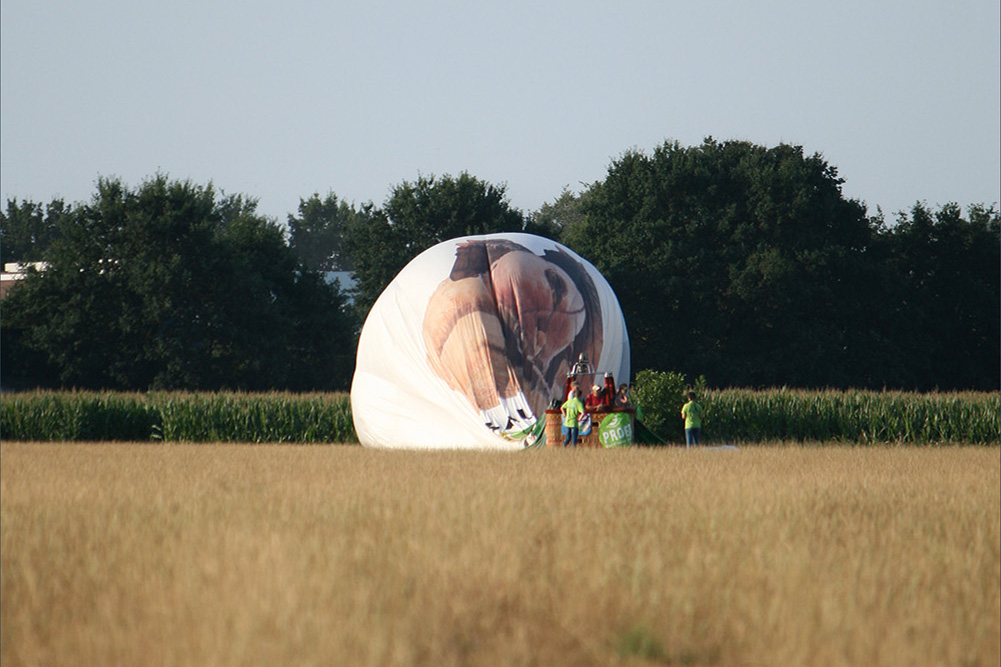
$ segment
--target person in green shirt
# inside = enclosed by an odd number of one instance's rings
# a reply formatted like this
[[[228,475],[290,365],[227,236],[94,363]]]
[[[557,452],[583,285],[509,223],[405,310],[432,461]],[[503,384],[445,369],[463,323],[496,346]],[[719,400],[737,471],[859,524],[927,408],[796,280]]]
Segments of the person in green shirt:
[[[576,448],[578,440],[579,426],[579,420],[584,412],[584,406],[577,397],[575,390],[571,390],[567,400],[561,407],[561,411],[563,415],[563,425],[567,430],[565,441],[563,446],[566,447],[572,442],[572,446]]]
[[[694,392],[688,392],[688,402],[682,407],[681,414],[685,421],[686,447],[698,446],[701,435],[702,425],[702,417],[704,410],[701,404],[695,401],[696,396]]]

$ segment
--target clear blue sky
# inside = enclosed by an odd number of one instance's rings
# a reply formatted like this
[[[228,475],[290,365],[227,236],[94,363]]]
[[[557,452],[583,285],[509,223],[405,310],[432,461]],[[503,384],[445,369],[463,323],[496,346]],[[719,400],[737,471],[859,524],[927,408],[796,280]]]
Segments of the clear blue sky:
[[[332,191],[347,202],[382,204],[393,186],[421,175],[469,174],[506,188],[511,205],[530,213],[569,188],[603,179],[612,160],[629,148],[649,151],[667,139],[694,146],[707,136],[773,146],[784,141],[821,154],[845,178],[844,194],[891,215],[921,199],[934,208],[947,202],[992,204],[1001,200],[1001,13],[998,0],[805,2],[796,0],[741,2],[507,0],[495,3],[397,0],[366,2],[159,0],[1,0],[0,13],[0,193],[5,198],[82,201],[92,197],[98,176],[118,176],[133,186],[157,172],[260,198],[259,211],[282,221],[311,193]]]

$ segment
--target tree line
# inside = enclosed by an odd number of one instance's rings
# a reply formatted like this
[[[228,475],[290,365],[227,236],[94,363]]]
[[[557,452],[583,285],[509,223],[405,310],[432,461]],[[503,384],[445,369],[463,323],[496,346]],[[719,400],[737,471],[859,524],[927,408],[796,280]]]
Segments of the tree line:
[[[947,203],[934,209],[919,201],[889,221],[842,194],[843,179],[819,154],[805,155],[801,147],[783,144],[773,147],[709,138],[695,147],[668,141],[651,151],[628,150],[611,162],[605,177],[575,194],[566,190],[536,211],[525,213],[509,205],[505,186],[487,183],[469,174],[422,177],[396,185],[382,204],[350,204],[332,192],[308,196],[282,224],[256,212],[257,200],[157,174],[133,188],[114,178],[99,179],[93,199],[84,203],[9,201],[0,216],[0,253],[4,262],[46,261],[49,267],[22,280],[0,304],[0,365],[4,386],[158,389],[332,390],[349,388],[357,336],[367,312],[383,289],[414,256],[439,242],[462,235],[520,231],[557,239],[593,263],[609,281],[622,306],[630,336],[633,370],[675,371],[719,387],[892,388],[922,390],[996,390],[1001,382],[1001,237],[997,205]],[[357,283],[348,293],[324,280],[324,271],[352,271]]]

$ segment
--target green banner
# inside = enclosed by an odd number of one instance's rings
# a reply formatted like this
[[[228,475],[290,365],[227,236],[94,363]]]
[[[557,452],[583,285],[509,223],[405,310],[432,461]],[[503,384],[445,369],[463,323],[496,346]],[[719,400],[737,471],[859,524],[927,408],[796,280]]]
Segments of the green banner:
[[[629,413],[619,412],[608,414],[602,421],[598,429],[600,443],[603,447],[610,448],[631,445],[633,440],[633,428]]]

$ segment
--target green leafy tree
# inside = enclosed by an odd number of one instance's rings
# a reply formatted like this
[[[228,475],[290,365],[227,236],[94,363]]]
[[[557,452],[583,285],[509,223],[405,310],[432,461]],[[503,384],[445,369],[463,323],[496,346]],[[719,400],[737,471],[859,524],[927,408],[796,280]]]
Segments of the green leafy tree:
[[[890,315],[889,335],[894,341],[899,359],[897,384],[914,389],[967,389],[996,390],[1001,382],[1001,338],[999,308],[1001,301],[1001,225],[997,208],[972,204],[965,219],[958,204],[949,203],[934,211],[917,202],[908,213],[900,213],[895,225],[881,230],[878,250],[887,270],[884,283],[889,291],[885,303]]]
[[[690,384],[683,373],[665,372],[645,369],[636,374],[631,396],[634,405],[638,406],[638,416],[641,415],[643,424],[661,438],[675,442],[683,442],[685,438],[684,429],[684,422],[680,417],[682,407],[687,400],[687,392],[694,390],[704,405],[706,382],[704,375],[697,378],[694,384]]]
[[[309,199],[300,199],[297,216],[288,215],[289,246],[309,268],[320,271],[354,271],[352,257],[346,252],[345,237],[348,229],[353,225],[363,224],[371,213],[372,205],[365,205],[360,210],[338,198],[332,191],[322,198],[315,192]]]
[[[770,149],[740,141],[718,142],[710,138],[698,147],[686,148],[668,141],[649,155],[631,150],[613,162],[604,181],[593,184],[581,198],[579,214],[564,229],[561,240],[595,263],[616,290],[628,324],[635,368],[674,369],[691,376],[704,374],[720,385],[766,385],[833,386],[853,383],[854,355],[864,345],[855,328],[876,269],[866,256],[873,229],[862,204],[843,198],[838,173],[818,155],[804,156],[801,147],[782,145]]]
[[[28,277],[3,303],[4,349],[10,340],[43,360],[56,385],[120,389],[175,388],[193,389],[346,388],[352,361],[352,331],[340,293],[316,273],[304,269],[284,241],[282,228],[256,213],[256,201],[237,196],[217,197],[213,187],[171,181],[159,174],[132,191],[117,179],[101,179],[92,202],[75,208],[60,223],[60,237],[51,247],[48,270]]]
[[[5,264],[15,262],[35,262],[45,260],[48,249],[58,234],[59,220],[69,211],[63,200],[55,199],[43,208],[41,204],[29,201],[20,202],[16,200],[7,200],[7,210],[0,212],[0,263]]]
[[[522,212],[510,207],[506,197],[506,187],[488,184],[463,172],[457,177],[420,177],[413,183],[405,181],[393,189],[381,211],[374,211],[351,227],[348,236],[349,253],[354,263],[357,283],[355,302],[362,320],[382,291],[408,262],[421,252],[443,241],[461,236],[526,230],[526,222]]]
[[[567,187],[552,203],[546,203],[530,216],[526,226],[526,231],[544,237],[558,240],[563,230],[580,222],[583,216],[581,197],[574,194]]]

